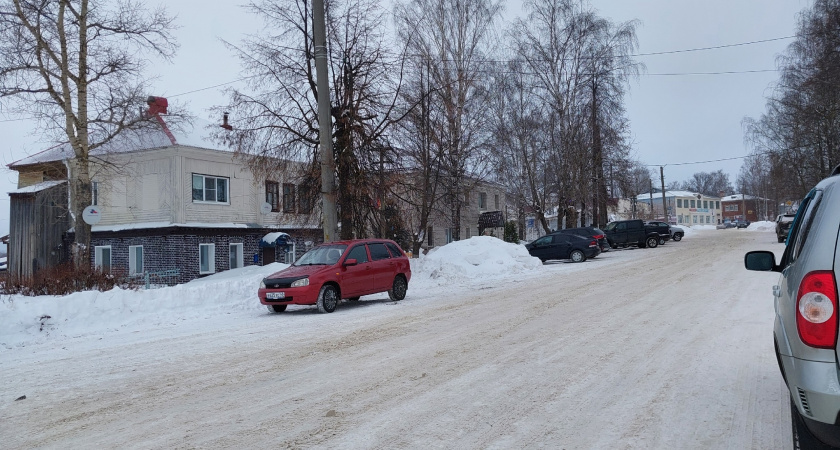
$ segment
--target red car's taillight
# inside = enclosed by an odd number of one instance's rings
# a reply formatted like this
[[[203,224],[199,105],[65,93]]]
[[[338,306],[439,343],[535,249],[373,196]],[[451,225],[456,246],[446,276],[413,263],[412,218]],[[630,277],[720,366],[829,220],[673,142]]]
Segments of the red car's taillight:
[[[836,343],[838,326],[838,304],[836,283],[833,271],[814,271],[806,275],[801,283],[797,296],[797,326],[800,338],[807,345],[818,348],[834,348]]]

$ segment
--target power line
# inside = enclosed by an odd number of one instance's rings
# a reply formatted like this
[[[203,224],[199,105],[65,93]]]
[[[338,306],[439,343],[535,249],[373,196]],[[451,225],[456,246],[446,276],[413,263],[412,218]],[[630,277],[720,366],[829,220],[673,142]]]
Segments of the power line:
[[[650,164],[644,165],[647,167],[660,167],[675,166],[688,165],[701,164],[734,160],[742,159],[759,156],[767,154],[774,153],[773,149],[767,151],[759,152],[748,155],[710,160],[705,161],[685,162],[676,163],[660,164]],[[791,149],[784,149],[787,150],[793,150]]]
[[[672,54],[719,49],[742,46],[777,41],[795,38],[797,36],[789,36],[753,41],[731,44],[727,44],[716,46],[679,50],[645,53],[641,53],[627,56],[648,56]]]
[[[786,36],[774,38],[714,46],[656,52],[642,53],[626,55],[628,57],[652,56],[714,50],[741,46],[752,45],[794,38],[797,36]],[[650,76],[682,76],[705,75],[721,75],[777,72],[779,69],[763,69],[761,70],[708,72],[666,73],[657,73],[639,74]],[[260,76],[261,75],[251,75],[234,80],[177,94],[169,95],[166,97],[171,98],[187,95],[212,89],[232,84]],[[34,117],[25,117],[27,118],[6,119],[0,120],[0,123],[5,123],[23,121],[37,119]],[[511,60],[482,60],[477,62],[498,63],[504,63],[511,62]],[[306,50],[282,46],[277,46],[284,49],[305,51]],[[506,73],[529,74],[534,74],[529,72],[506,72]],[[435,61],[454,61],[445,59],[435,59]],[[427,58],[429,61],[433,58]]]
[[[778,72],[778,69],[762,69],[758,70],[732,71],[708,72],[696,72],[674,73],[656,73],[640,74],[640,76],[681,76],[704,75],[719,75],[740,74],[761,73],[774,72]]]

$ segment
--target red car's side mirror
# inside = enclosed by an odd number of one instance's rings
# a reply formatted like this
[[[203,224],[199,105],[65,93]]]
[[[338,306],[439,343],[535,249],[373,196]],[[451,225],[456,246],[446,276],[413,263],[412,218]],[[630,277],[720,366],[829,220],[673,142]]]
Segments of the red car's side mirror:
[[[357,259],[348,259],[344,261],[343,265],[346,266],[353,266],[358,264],[358,263]]]

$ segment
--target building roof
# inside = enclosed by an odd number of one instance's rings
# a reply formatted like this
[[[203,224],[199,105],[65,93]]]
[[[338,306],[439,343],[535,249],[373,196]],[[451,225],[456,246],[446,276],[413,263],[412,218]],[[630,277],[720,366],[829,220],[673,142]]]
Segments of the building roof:
[[[721,199],[722,202],[740,201],[745,200],[763,200],[762,198],[755,196],[740,194],[735,194],[723,197]]]
[[[162,148],[173,146],[185,146],[216,150],[224,150],[221,146],[213,142],[210,138],[210,131],[219,127],[204,120],[195,120],[189,123],[184,122],[171,127],[161,118],[160,123],[153,122],[148,126],[142,129],[123,132],[106,144],[91,151],[91,156],[99,156],[111,153],[125,153],[135,151]],[[22,166],[63,161],[74,157],[74,152],[71,145],[66,142],[31,155],[8,165],[12,169]]]
[[[67,180],[48,180],[50,181],[45,181],[32,185],[8,192],[8,194],[29,194],[36,193],[67,182]]]
[[[695,192],[679,190],[665,190],[665,198],[688,197],[692,197],[697,198],[698,195],[702,195],[702,198],[707,199],[716,199],[719,197],[713,196],[703,195]],[[637,201],[649,201],[651,194],[649,193],[645,193],[639,195],[636,197]],[[653,195],[654,200],[662,198],[662,192],[654,192]]]

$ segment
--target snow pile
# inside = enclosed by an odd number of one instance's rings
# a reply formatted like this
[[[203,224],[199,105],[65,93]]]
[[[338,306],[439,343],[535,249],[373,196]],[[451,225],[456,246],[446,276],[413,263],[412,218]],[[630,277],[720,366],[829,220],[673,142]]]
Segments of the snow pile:
[[[459,279],[480,279],[537,270],[543,267],[539,259],[531,256],[523,245],[508,243],[494,237],[486,236],[477,236],[464,240],[458,241],[433,249],[427,254],[418,259],[412,260],[412,282],[420,278],[426,278],[436,280],[440,284]]]
[[[754,222],[749,225],[746,229],[748,231],[771,232],[775,232],[775,228],[776,226],[775,222],[769,221],[757,221],[759,222]]]
[[[13,296],[5,297],[0,300],[0,349],[46,341],[51,335],[69,337],[101,334],[105,332],[146,328],[176,323],[180,321],[246,310],[264,311],[257,297],[257,291],[260,281],[265,277],[286,267],[286,264],[274,263],[266,266],[251,266],[227,271],[180,285],[158,289],[123,290],[118,288],[106,292],[92,291],[80,292],[64,296],[43,296],[35,297]]]

